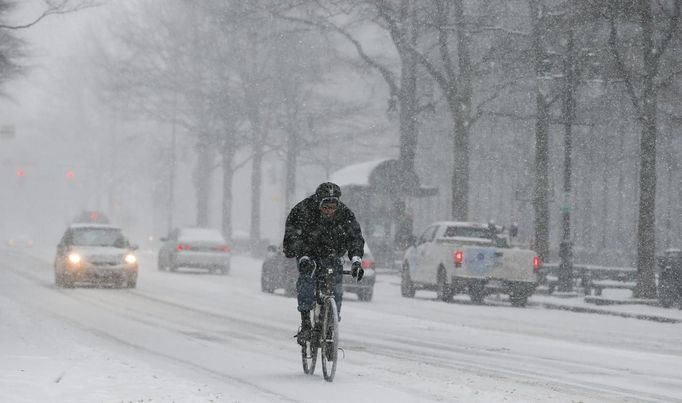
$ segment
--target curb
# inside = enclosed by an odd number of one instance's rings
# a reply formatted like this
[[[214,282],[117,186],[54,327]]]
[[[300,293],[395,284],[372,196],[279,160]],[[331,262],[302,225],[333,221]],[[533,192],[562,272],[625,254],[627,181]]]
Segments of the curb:
[[[581,313],[591,313],[615,316],[619,317],[653,321],[661,323],[669,323],[673,324],[682,323],[682,320],[663,316],[644,314],[639,314],[622,312],[618,312],[585,307],[571,306],[550,303],[544,302],[540,302],[539,305],[545,308],[550,309],[571,311]]]

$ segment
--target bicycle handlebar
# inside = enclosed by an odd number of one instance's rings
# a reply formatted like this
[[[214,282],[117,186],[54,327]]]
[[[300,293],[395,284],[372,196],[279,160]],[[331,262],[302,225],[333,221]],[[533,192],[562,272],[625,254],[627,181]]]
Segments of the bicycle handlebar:
[[[315,277],[315,276],[317,273],[318,267],[315,267],[311,273],[310,272],[310,277]],[[346,269],[342,270],[342,274],[345,275],[352,275],[352,274],[351,270],[344,270]]]

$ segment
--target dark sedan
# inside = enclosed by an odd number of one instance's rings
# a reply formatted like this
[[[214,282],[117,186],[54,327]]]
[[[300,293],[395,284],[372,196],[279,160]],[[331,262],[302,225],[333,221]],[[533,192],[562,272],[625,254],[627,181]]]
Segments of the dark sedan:
[[[261,288],[263,292],[272,293],[277,289],[283,289],[286,296],[296,296],[296,283],[298,276],[295,258],[286,258],[281,249],[274,246],[269,246],[267,255],[262,265],[261,282]],[[344,292],[356,293],[360,301],[371,301],[373,294],[373,290],[376,276],[372,254],[365,243],[364,256],[362,260],[362,265],[365,271],[363,279],[358,283],[355,279],[350,276],[343,276]],[[345,256],[344,261],[344,269],[350,270],[350,262]]]

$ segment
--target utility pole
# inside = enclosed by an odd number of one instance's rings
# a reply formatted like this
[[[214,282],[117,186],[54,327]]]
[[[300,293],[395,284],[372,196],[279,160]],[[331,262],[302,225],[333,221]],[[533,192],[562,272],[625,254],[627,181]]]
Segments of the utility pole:
[[[575,98],[577,79],[574,34],[573,30],[569,30],[569,36],[566,55],[563,62],[564,76],[563,99],[563,122],[565,131],[564,142],[563,192],[563,201],[561,206],[562,230],[559,252],[560,260],[558,278],[558,291],[565,292],[573,292],[573,254],[570,223],[571,179],[572,168],[571,163],[572,141],[572,127],[575,116],[576,103]]]

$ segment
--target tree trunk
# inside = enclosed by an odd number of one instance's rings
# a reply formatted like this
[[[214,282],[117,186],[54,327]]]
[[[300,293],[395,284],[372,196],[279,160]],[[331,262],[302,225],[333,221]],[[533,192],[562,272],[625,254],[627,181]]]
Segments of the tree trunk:
[[[412,51],[401,46],[397,45],[401,61],[401,70],[399,96],[400,144],[400,154],[399,158],[403,172],[412,172],[414,169],[414,164],[418,139],[417,128],[417,118],[418,114],[417,97],[417,69],[418,63],[415,56]],[[414,7],[411,6],[411,2],[407,2],[407,7],[409,7],[409,32],[404,32],[405,40],[409,42],[410,46],[416,47],[417,37],[414,12],[415,13]]]
[[[233,202],[232,197],[232,183],[234,172],[233,162],[234,158],[234,149],[228,146],[223,147],[221,158],[221,165],[223,177],[222,192],[223,190],[222,203],[222,210],[221,214],[222,218],[222,223],[221,227],[223,235],[228,243],[231,244],[232,236],[232,206]]]
[[[453,220],[460,221],[466,221],[468,218],[468,199],[469,169],[469,147],[468,128],[465,124],[465,119],[460,116],[461,111],[454,111],[451,113],[456,114],[455,121],[455,126],[453,132],[454,141],[453,142],[453,158],[454,162],[452,180],[452,194],[451,215]]]
[[[656,298],[655,271],[655,211],[656,189],[656,145],[657,125],[656,121],[657,93],[654,80],[656,76],[656,51],[654,42],[653,23],[650,6],[646,0],[641,0],[645,3],[640,5],[645,72],[641,106],[642,110],[641,122],[642,128],[640,143],[640,164],[638,232],[637,248],[638,252],[637,262],[638,274],[638,285],[635,291],[636,295],[641,298]]]
[[[285,211],[288,211],[292,207],[294,203],[296,184],[296,168],[298,152],[298,134],[294,128],[290,128],[287,133],[286,141],[285,172]]]
[[[549,106],[546,97],[541,90],[538,82],[536,94],[536,101],[537,115],[535,139],[535,162],[534,166],[535,184],[533,197],[534,219],[534,248],[541,260],[546,261],[549,256],[549,205],[548,201],[549,185],[549,173],[548,169],[549,163],[549,119],[550,115]],[[544,72],[543,63],[545,59],[545,54],[542,44],[542,35],[540,24],[542,17],[538,0],[533,0],[529,2],[532,21],[532,44],[534,56],[534,69],[538,79]]]
[[[458,93],[447,91],[450,106],[454,119],[454,165],[452,181],[452,209],[451,214],[454,220],[467,221],[469,216],[468,207],[470,170],[469,133],[471,123],[472,87],[472,77],[473,73],[469,49],[470,35],[466,29],[466,22],[464,18],[464,8],[462,0],[453,1],[454,11],[454,17],[457,34],[457,45],[459,84]]]
[[[207,144],[205,140],[200,139],[196,149],[197,161],[193,175],[193,181],[195,189],[196,199],[196,224],[199,228],[208,226],[208,216],[211,185],[213,154],[210,145]]]
[[[252,161],[251,184],[251,214],[250,237],[250,241],[255,242],[260,241],[261,201],[262,175],[262,163],[263,157],[262,146],[258,145],[253,154]]]
[[[549,106],[544,96],[538,92],[536,96],[536,102],[538,117],[536,122],[535,167],[535,185],[533,198],[534,216],[534,242],[535,250],[542,261],[546,261],[549,256],[549,200],[548,202],[549,188],[548,168],[549,162],[549,151],[548,147],[549,139]]]

